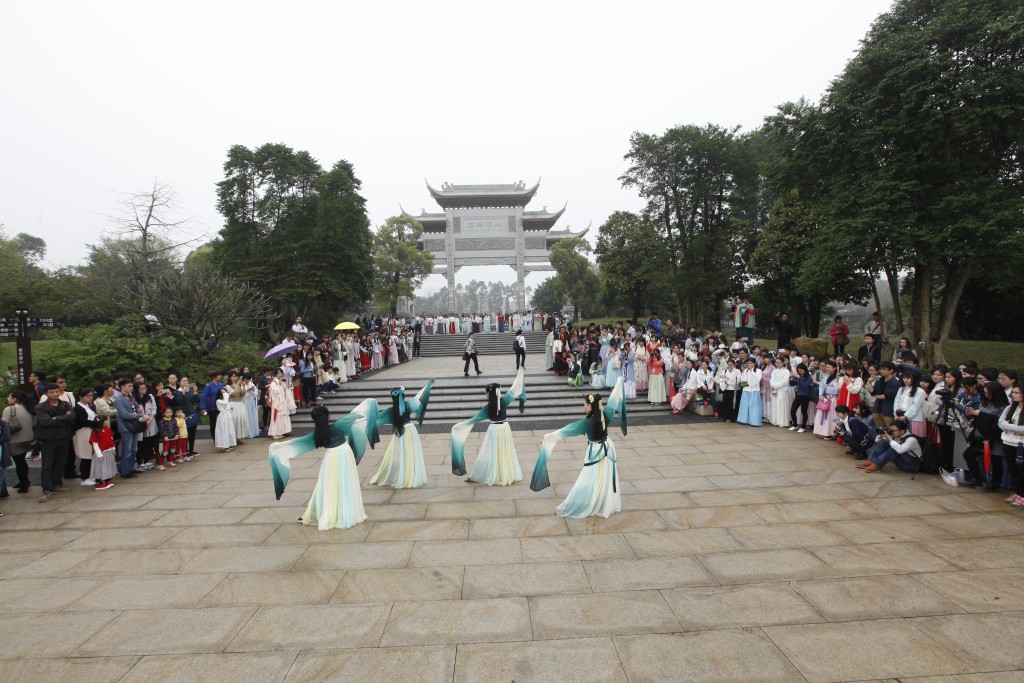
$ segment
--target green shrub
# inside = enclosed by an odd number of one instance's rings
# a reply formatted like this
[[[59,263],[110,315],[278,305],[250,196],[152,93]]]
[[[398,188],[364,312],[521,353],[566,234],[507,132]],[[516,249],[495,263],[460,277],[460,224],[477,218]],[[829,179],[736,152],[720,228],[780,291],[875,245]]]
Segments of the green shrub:
[[[262,361],[262,354],[255,344],[240,342],[228,342],[213,349],[197,348],[179,337],[163,332],[147,333],[139,326],[127,321],[110,324],[101,324],[80,328],[63,329],[63,338],[50,340],[34,354],[33,368],[51,375],[60,374],[66,376],[72,389],[93,385],[102,379],[129,376],[141,371],[147,378],[162,378],[172,371],[187,375],[198,385],[205,381],[210,370],[249,366],[254,372]]]

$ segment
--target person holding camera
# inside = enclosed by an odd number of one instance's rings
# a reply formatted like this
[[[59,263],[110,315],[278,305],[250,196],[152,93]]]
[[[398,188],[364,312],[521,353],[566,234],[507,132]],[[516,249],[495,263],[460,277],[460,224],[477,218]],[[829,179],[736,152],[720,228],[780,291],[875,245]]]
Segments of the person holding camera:
[[[866,472],[873,473],[880,471],[887,464],[891,462],[898,468],[905,472],[913,472],[917,470],[919,461],[923,454],[918,439],[909,433],[907,423],[903,420],[895,420],[890,427],[879,434],[877,438],[877,442],[868,455],[868,460],[856,466]]]

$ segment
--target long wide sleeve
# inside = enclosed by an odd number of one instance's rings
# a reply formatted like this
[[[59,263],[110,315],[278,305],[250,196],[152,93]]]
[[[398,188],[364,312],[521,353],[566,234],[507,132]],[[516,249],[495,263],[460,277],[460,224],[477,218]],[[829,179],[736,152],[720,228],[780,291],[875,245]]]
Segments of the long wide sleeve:
[[[453,474],[461,476],[466,474],[465,459],[465,455],[464,450],[466,441],[474,426],[487,418],[487,407],[483,406],[472,418],[456,424],[452,427],[451,438],[451,452],[452,470]]]
[[[587,433],[589,425],[587,418],[583,418],[566,426],[559,430],[549,433],[543,437],[539,455],[533,473],[530,486],[531,490],[538,491],[542,490],[550,485],[547,469],[547,462],[556,444],[565,439]]]

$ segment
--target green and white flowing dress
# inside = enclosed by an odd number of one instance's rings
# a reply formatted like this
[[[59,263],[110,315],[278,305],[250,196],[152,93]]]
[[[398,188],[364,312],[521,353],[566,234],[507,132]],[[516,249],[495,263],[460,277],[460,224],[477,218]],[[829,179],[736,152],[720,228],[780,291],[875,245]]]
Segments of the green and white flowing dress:
[[[351,527],[367,519],[362,502],[359,477],[356,466],[364,454],[369,441],[367,433],[370,423],[365,419],[371,411],[376,412],[376,400],[369,399],[361,404],[348,415],[332,423],[332,444],[326,449],[315,488],[302,519],[303,525],[317,525],[320,530]],[[281,498],[290,477],[291,459],[315,449],[314,434],[310,433],[304,436],[270,445],[269,459],[277,500]]]
[[[608,517],[613,513],[621,511],[621,494],[615,445],[607,435],[607,428],[617,416],[622,433],[626,435],[626,402],[623,395],[623,381],[620,376],[603,409],[547,435],[543,438],[540,452],[531,483],[531,490],[540,491],[550,485],[547,470],[547,464],[556,443],[573,436],[588,435],[588,445],[581,472],[565,500],[554,511],[560,517],[584,518],[590,516]]]
[[[483,420],[492,419],[479,452],[470,477],[472,481],[482,484],[504,486],[523,480],[523,475],[517,456],[510,426],[507,420],[507,407],[518,398],[520,414],[524,411],[526,399],[524,371],[521,367],[512,385],[500,398],[498,415],[490,416],[486,404],[471,419],[453,425],[451,447],[452,473],[461,476],[466,474],[465,459],[465,443],[474,426]]]
[[[422,423],[427,407],[433,379],[430,379],[424,387],[411,399],[406,399],[400,409],[410,421],[404,424],[401,434],[395,432],[376,473],[368,483],[375,485],[388,485],[397,488],[415,488],[426,484],[427,478],[422,449],[416,426],[411,420]],[[391,423],[393,419],[393,407],[388,407],[378,412],[372,429],[371,446],[377,442],[377,425],[381,423]]]

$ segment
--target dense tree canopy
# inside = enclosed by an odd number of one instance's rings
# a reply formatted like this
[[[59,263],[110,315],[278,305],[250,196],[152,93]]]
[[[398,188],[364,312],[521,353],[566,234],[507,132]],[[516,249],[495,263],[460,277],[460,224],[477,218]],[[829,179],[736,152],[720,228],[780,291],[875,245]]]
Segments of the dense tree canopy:
[[[578,319],[583,308],[589,311],[592,304],[596,301],[600,285],[598,278],[587,256],[591,250],[589,244],[580,237],[569,237],[558,241],[550,250],[550,261],[557,274],[553,279],[556,298],[569,301],[575,307],[574,318]]]
[[[610,216],[600,228],[595,249],[603,290],[617,295],[610,298],[613,303],[620,295],[628,302],[633,320],[641,319],[645,311],[651,308],[652,296],[669,282],[667,275],[668,266],[666,246],[656,226],[650,218],[618,210]]]
[[[351,164],[342,159],[326,172],[308,152],[294,150],[284,144],[266,144],[253,150],[237,144],[228,151],[223,180],[218,185],[218,207],[226,221],[214,246],[216,262],[224,273],[245,282],[258,283],[267,293],[275,310],[286,320],[302,314],[315,326],[332,326],[345,312],[361,309],[369,298],[372,278],[371,235],[364,199],[359,193],[361,185]]]
[[[742,237],[753,230],[757,195],[756,159],[746,138],[735,129],[725,129],[715,125],[700,126],[685,125],[673,128],[660,135],[633,133],[626,159],[631,164],[621,179],[624,186],[635,188],[647,202],[644,216],[656,226],[665,244],[665,254],[676,299],[677,315],[692,324],[708,324],[717,318],[719,303],[726,295],[741,288],[744,274],[740,258]]]
[[[389,217],[378,230],[373,239],[373,263],[375,275],[374,294],[377,304],[392,315],[397,314],[399,298],[412,297],[416,289],[432,271],[433,257],[431,253],[419,250],[418,245],[424,229],[419,222],[407,214]]]

